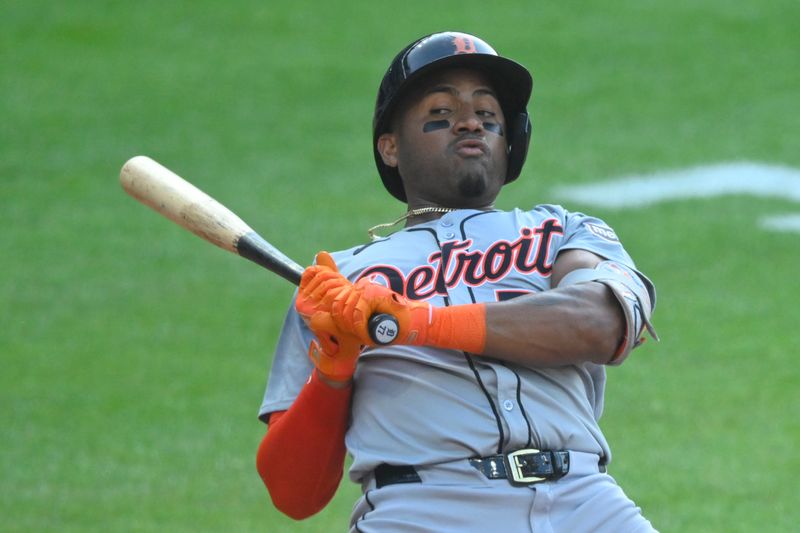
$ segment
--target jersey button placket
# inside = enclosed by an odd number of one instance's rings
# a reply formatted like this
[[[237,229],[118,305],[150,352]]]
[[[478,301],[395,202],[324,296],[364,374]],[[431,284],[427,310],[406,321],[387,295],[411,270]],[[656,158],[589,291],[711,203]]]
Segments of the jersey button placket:
[[[463,283],[458,279],[451,280],[449,277],[446,290],[450,305],[467,304],[474,302],[468,286]],[[437,227],[437,234],[440,244],[444,242],[452,241],[456,239],[456,225],[459,221],[452,213],[448,213],[438,220]],[[451,262],[445,270],[450,275],[452,263]],[[451,253],[450,262],[454,260]],[[459,240],[462,235],[458,235]]]
[[[517,380],[513,371],[502,366],[496,365],[492,365],[497,377],[497,386],[496,401],[501,408],[500,413],[508,429],[508,434],[506,444],[510,443],[512,445],[505,451],[511,451],[522,446],[527,442],[528,432],[528,427],[522,412],[515,399],[517,391]]]
[[[453,240],[456,235],[453,229],[454,223],[452,217],[448,215],[444,215],[439,221],[439,231],[440,239],[447,241]]]

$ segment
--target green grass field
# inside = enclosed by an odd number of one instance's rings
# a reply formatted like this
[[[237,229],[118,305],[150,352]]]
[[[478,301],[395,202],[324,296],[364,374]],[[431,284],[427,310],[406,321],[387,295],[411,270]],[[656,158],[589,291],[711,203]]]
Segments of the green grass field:
[[[377,82],[395,51],[419,35],[443,29],[462,29],[483,36],[503,53],[526,64],[534,72],[534,139],[526,170],[497,203],[504,208],[554,201],[548,194],[555,186],[715,162],[749,160],[800,167],[800,4],[790,0],[733,3],[714,0],[575,2],[366,2],[348,9],[324,2],[56,2],[11,0],[0,8],[0,415],[0,531],[343,531],[358,488],[346,482],[323,514],[295,523],[274,510],[254,468],[254,453],[265,428],[256,419],[274,343],[293,288],[263,270],[212,247],[132,201],[118,186],[118,169],[130,156],[147,153],[226,203],[286,253],[307,264],[317,250],[344,248],[365,240],[365,228],[401,215],[404,207],[383,191],[372,162],[370,122]],[[793,531],[800,522],[797,494],[800,393],[797,262],[800,257],[800,234],[768,232],[754,225],[757,213],[800,211],[790,200],[737,197],[664,203],[649,209],[614,211],[567,204],[607,219],[660,292],[655,321],[663,342],[646,344],[621,367],[610,370],[604,427],[616,456],[611,472],[661,531]]]

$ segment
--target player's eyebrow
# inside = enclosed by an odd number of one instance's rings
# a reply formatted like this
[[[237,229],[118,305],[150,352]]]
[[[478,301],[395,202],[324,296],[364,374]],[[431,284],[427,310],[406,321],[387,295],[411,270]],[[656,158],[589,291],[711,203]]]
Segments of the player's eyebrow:
[[[441,84],[440,85],[436,85],[425,91],[423,96],[426,96],[437,93],[446,93],[455,96],[459,96],[459,92],[453,85]],[[497,98],[497,95],[494,91],[487,87],[480,87],[473,91],[473,96],[481,96],[488,95]]]

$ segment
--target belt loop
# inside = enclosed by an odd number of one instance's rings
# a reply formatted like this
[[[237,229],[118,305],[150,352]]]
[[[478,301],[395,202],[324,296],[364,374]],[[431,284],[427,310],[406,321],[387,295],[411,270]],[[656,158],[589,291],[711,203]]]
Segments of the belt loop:
[[[556,451],[555,452],[551,452],[553,468],[554,479],[559,479],[567,474],[570,469],[570,456],[568,451]]]

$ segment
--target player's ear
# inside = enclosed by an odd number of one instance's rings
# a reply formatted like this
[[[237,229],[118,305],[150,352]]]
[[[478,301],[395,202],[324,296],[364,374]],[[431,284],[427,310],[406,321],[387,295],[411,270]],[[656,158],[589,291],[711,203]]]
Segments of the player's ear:
[[[377,145],[377,149],[384,163],[385,164],[390,167],[398,167],[397,154],[397,141],[395,133],[384,133],[378,138]]]

